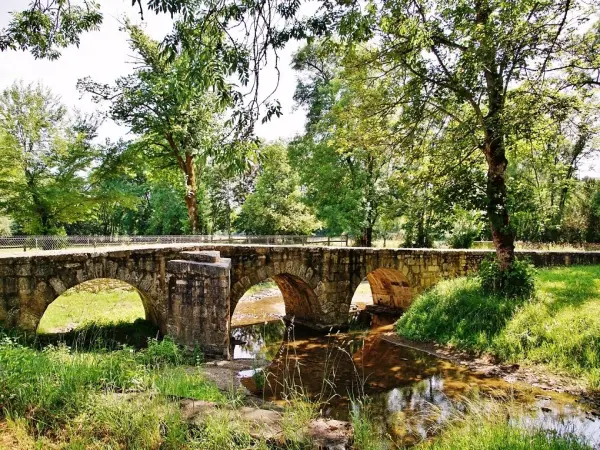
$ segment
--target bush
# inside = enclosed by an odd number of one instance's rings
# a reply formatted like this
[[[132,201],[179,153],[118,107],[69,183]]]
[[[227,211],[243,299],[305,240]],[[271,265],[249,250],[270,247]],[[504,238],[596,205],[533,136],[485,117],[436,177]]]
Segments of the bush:
[[[478,275],[481,282],[481,287],[486,294],[507,296],[509,298],[529,298],[534,294],[535,288],[534,278],[535,274],[535,270],[529,262],[524,260],[516,260],[505,270],[501,270],[498,260],[494,256],[484,260],[480,266]]]
[[[145,365],[157,368],[165,366],[181,364],[184,362],[184,357],[182,348],[178,344],[174,342],[172,338],[167,336],[162,340],[152,338],[148,340],[148,348],[138,354],[138,360]]]
[[[448,245],[452,248],[457,249],[467,249],[472,247],[473,243],[480,235],[482,231],[483,225],[480,212],[468,211],[461,208],[455,208],[453,219],[453,227],[447,240]]]

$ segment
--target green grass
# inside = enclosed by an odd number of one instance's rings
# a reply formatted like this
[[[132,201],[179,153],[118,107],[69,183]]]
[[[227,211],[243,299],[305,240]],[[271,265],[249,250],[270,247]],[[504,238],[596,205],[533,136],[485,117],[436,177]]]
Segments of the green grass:
[[[49,305],[38,327],[38,333],[46,333],[65,332],[79,327],[87,322],[102,323],[134,322],[135,320],[145,318],[145,311],[139,295],[135,289],[127,284],[105,279],[99,279],[84,283],[66,292]]]
[[[433,341],[476,352],[488,352],[496,355],[507,361],[545,365],[557,370],[585,378],[593,389],[600,386],[600,266],[578,266],[539,270],[536,279],[537,292],[533,300],[519,301],[483,294],[477,278],[461,278],[442,282],[416,299],[404,316],[397,323],[396,328],[399,334],[410,339],[422,341]]]
[[[278,288],[277,284],[273,281],[269,279],[269,280],[259,283],[256,284],[252,286],[245,292],[245,296],[253,295],[269,289],[278,289]]]
[[[114,405],[111,399],[127,394],[138,396],[148,394],[164,406],[167,399],[174,396],[221,402],[225,401],[225,397],[212,382],[207,381],[199,372],[186,372],[175,364],[187,362],[180,348],[168,339],[150,342],[148,349],[137,352],[127,347],[111,352],[88,352],[74,351],[66,346],[51,346],[39,350],[23,345],[13,338],[5,337],[0,341],[0,414],[15,420],[25,421],[27,429],[31,435],[38,437],[58,434],[79,417],[86,414],[93,414],[96,421],[99,413],[92,405],[103,404]],[[139,411],[155,411],[152,420],[161,421],[155,406],[148,404]],[[116,421],[112,424],[119,428],[122,424]],[[124,408],[129,403],[121,403]]]
[[[414,450],[529,450],[533,449],[542,450],[591,450],[591,447],[580,441],[577,436],[569,435],[559,435],[553,432],[537,429],[531,430],[509,424],[504,420],[487,420],[482,422],[474,417],[470,417],[458,425],[452,426],[445,430],[440,438],[416,446]]]

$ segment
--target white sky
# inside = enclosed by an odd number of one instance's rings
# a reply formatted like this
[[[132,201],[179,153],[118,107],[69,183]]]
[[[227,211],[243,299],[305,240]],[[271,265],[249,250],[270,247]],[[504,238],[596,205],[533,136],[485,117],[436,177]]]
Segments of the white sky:
[[[132,72],[131,53],[128,47],[125,33],[119,30],[123,17],[127,15],[133,23],[142,23],[137,7],[131,7],[131,0],[99,0],[104,18],[100,31],[82,34],[80,47],[70,47],[63,50],[60,58],[54,61],[36,60],[28,52],[14,51],[0,52],[0,90],[20,79],[27,83],[40,81],[61,97],[66,106],[88,112],[94,111],[99,106],[94,104],[86,96],[82,99],[76,88],[77,79],[89,76],[96,82],[111,83],[117,78]],[[287,46],[280,54],[281,79],[278,90],[273,98],[280,99],[284,115],[280,118],[273,118],[269,123],[257,125],[257,134],[266,140],[287,139],[303,131],[305,115],[301,110],[293,111],[293,96],[296,80],[294,72],[289,68],[291,55],[299,44]],[[172,21],[168,14],[156,14],[145,10],[144,19],[145,29],[154,39],[160,39],[171,30]],[[31,0],[0,0],[0,29],[4,28],[10,20],[10,12],[24,10]],[[109,138],[115,140],[121,137],[126,137],[127,129],[107,120],[100,129],[100,139]],[[261,86],[272,88],[276,82],[275,70],[267,68],[261,75]]]
[[[76,88],[76,80],[88,76],[97,82],[111,83],[117,78],[132,72],[132,67],[128,62],[132,60],[125,33],[119,30],[122,19],[126,15],[133,23],[140,23],[141,19],[136,8],[131,6],[131,0],[100,0],[104,21],[99,31],[82,34],[80,48],[70,47],[62,51],[62,55],[57,61],[36,60],[28,52],[14,51],[0,52],[0,90],[20,79],[27,83],[40,81],[61,97],[66,106],[88,112],[96,110],[99,106],[92,103],[88,97],[82,99]],[[281,59],[279,63],[281,74],[279,87],[273,98],[280,99],[284,116],[275,118],[265,124],[257,124],[257,134],[267,140],[288,139],[303,131],[305,114],[302,110],[294,110],[293,94],[296,82],[295,74],[289,66],[292,52],[299,47],[299,43],[290,43],[280,54]],[[168,15],[162,14],[157,15],[146,11],[144,22],[146,31],[155,39],[161,39],[171,28],[172,21]],[[9,12],[23,10],[31,0],[0,0],[0,29],[5,27],[10,19]],[[127,129],[107,119],[99,131],[100,139],[109,138],[115,140],[121,137],[127,138]],[[600,178],[600,158],[596,157],[583,163],[579,175]],[[276,77],[273,67],[264,69],[260,81],[266,95],[275,85]]]

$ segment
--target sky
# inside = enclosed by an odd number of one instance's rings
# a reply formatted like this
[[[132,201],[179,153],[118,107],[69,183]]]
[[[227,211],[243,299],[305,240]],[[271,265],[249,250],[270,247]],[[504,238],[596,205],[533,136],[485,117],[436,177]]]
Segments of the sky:
[[[84,112],[91,112],[99,108],[87,97],[82,98],[76,87],[77,80],[89,76],[96,82],[111,83],[117,78],[132,72],[131,58],[132,54],[127,43],[126,35],[120,28],[123,18],[127,17],[134,23],[142,23],[147,33],[152,37],[159,40],[171,30],[172,20],[167,14],[155,14],[147,11],[142,22],[136,7],[131,7],[131,0],[100,0],[104,20],[100,30],[95,32],[83,33],[79,47],[70,47],[62,51],[62,55],[57,61],[37,60],[27,52],[15,51],[0,52],[0,90],[9,86],[16,80],[22,80],[27,83],[40,81],[61,97],[64,104],[71,109],[78,109]],[[292,41],[279,55],[280,79],[277,91],[273,98],[278,99],[282,105],[283,117],[273,118],[265,124],[257,124],[256,132],[258,136],[268,141],[280,139],[288,140],[303,131],[305,120],[304,110],[294,108],[293,95],[296,83],[296,75],[290,67],[291,56],[300,44]],[[5,27],[11,18],[9,12],[23,10],[31,0],[0,0],[0,29]],[[99,140],[110,139],[128,138],[128,128],[117,125],[108,118],[99,129]],[[578,175],[600,178],[600,156],[583,162]],[[270,90],[277,82],[275,68],[270,64],[261,73],[261,86]]]
[[[64,104],[71,109],[78,109],[85,112],[92,112],[99,107],[88,98],[82,98],[76,87],[77,80],[89,76],[96,82],[111,83],[117,78],[132,72],[131,58],[132,53],[128,46],[125,33],[119,29],[124,17],[128,17],[133,23],[143,24],[147,33],[155,39],[160,39],[171,30],[172,20],[168,14],[156,14],[146,11],[143,22],[136,7],[131,7],[131,0],[100,0],[101,10],[104,16],[103,23],[99,31],[83,33],[79,48],[71,47],[62,50],[62,56],[56,61],[37,60],[27,52],[17,51],[0,52],[0,90],[9,86],[16,80],[22,80],[27,83],[40,81],[61,97]],[[303,130],[305,117],[304,111],[294,108],[293,94],[296,82],[295,74],[289,67],[291,56],[299,45],[294,43],[289,45],[279,54],[280,60],[281,76],[278,89],[274,97],[282,103],[283,117],[273,119],[265,124],[258,124],[256,129],[258,136],[266,140],[287,139],[292,138]],[[24,10],[31,0],[0,0],[0,29],[4,28],[10,20],[10,12]],[[115,140],[127,136],[128,130],[107,119],[99,130],[100,139],[108,138]],[[274,66],[268,66],[261,74],[261,86],[273,87],[277,81]]]

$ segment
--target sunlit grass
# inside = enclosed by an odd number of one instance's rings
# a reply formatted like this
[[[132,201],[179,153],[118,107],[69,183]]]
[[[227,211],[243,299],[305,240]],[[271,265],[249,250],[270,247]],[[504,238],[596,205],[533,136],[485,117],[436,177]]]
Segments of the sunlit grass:
[[[540,425],[527,427],[509,419],[515,412],[510,410],[515,406],[497,401],[477,401],[468,403],[467,413],[454,412],[452,417],[439,436],[415,446],[415,450],[528,450],[532,449],[543,450],[591,450],[592,448],[576,435],[568,433],[561,433],[548,429],[544,429]]]
[[[78,327],[87,322],[102,323],[134,322],[137,318],[145,318],[145,311],[139,295],[134,288],[124,283],[111,280],[99,279],[84,283],[66,292],[50,304],[43,316],[38,327],[38,333],[49,333],[64,332]]]
[[[477,352],[489,352],[497,355],[507,361],[540,364],[577,376],[583,376],[594,389],[600,386],[600,266],[577,266],[539,270],[536,279],[537,294],[531,301],[517,301],[482,294],[477,278],[461,278],[441,282],[431,290],[421,295],[397,324],[397,332],[409,339],[438,342]]]

